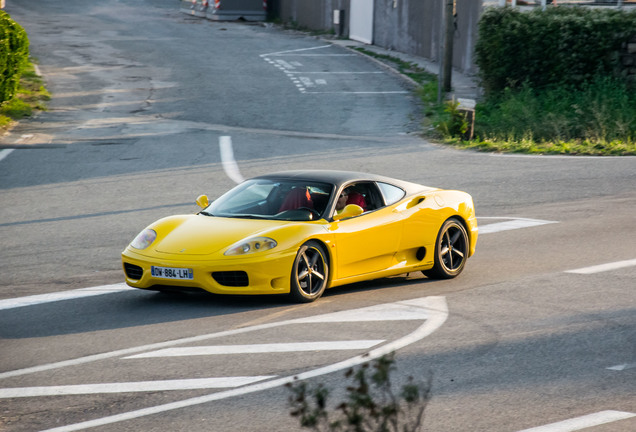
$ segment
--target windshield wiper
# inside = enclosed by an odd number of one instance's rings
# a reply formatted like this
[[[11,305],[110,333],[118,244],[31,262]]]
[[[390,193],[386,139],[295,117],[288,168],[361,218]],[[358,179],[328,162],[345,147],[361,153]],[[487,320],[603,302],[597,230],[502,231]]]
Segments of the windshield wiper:
[[[234,218],[249,219],[267,219],[267,217],[258,215],[248,214],[236,214],[232,215],[227,215],[223,217],[227,217]]]

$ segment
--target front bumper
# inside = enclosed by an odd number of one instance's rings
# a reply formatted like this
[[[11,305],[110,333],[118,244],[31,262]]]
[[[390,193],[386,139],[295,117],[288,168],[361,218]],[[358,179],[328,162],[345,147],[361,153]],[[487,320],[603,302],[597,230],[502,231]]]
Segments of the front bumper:
[[[129,247],[122,254],[122,263],[126,277],[126,283],[130,286],[143,289],[152,289],[156,286],[164,286],[190,288],[199,288],[215,294],[235,294],[256,295],[265,294],[288,293],[290,289],[291,272],[296,253],[295,249],[276,253],[265,253],[242,257],[231,257],[213,260],[206,260],[201,257],[147,256],[137,252]],[[194,278],[190,280],[182,280],[154,277],[151,273],[151,266],[192,269]]]

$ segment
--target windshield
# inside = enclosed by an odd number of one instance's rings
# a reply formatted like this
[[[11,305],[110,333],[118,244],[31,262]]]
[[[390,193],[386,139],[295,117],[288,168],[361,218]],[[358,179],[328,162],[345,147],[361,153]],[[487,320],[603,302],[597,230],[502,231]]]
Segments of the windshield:
[[[290,220],[316,220],[321,218],[327,207],[334,188],[331,184],[291,180],[253,179],[245,182],[234,188],[216,200],[202,212],[202,214],[223,217],[233,217]]]

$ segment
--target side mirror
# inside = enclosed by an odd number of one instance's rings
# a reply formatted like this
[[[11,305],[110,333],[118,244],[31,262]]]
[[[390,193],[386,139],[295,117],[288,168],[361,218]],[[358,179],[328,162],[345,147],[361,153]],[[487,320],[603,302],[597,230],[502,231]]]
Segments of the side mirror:
[[[353,204],[347,204],[341,212],[333,216],[333,220],[336,221],[361,215],[365,211],[360,206]]]
[[[203,209],[205,209],[209,204],[209,200],[207,196],[208,195],[200,195],[196,200],[196,204]]]

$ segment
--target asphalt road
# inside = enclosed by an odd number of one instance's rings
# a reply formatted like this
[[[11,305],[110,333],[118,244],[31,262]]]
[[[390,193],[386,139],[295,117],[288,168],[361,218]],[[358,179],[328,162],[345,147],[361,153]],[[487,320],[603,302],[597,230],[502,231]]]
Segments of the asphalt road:
[[[520,431],[545,425],[544,432],[579,430],[628,432],[636,429],[636,322],[634,284],[636,273],[636,158],[554,157],[485,154],[450,149],[418,137],[420,111],[409,85],[367,59],[322,39],[259,24],[209,22],[180,13],[176,0],[38,1],[12,0],[5,9],[28,31],[34,55],[53,95],[49,111],[20,124],[0,146],[0,431],[70,430],[122,431],[126,430],[289,431],[301,429],[288,412],[286,381],[299,374],[332,389],[334,400],[342,396],[344,370],[362,361],[361,354],[396,350],[396,381],[433,375],[432,398],[426,410],[425,428],[431,431]],[[242,177],[297,168],[334,168],[373,172],[433,186],[465,190],[475,198],[481,231],[476,254],[458,279],[434,282],[416,274],[335,288],[314,304],[295,305],[277,297],[166,296],[124,288],[118,253],[146,224],[166,215],[196,211],[194,200],[201,192],[216,197]],[[223,136],[232,140],[232,158],[222,157]],[[67,300],[51,301],[59,294],[70,294]]]

